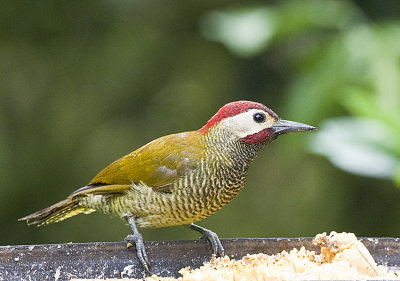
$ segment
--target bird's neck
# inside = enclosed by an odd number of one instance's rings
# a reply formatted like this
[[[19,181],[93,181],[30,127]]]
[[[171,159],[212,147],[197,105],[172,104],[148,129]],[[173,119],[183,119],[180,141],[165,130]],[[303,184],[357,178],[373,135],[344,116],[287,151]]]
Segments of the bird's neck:
[[[211,153],[218,157],[220,161],[224,162],[227,166],[231,167],[240,168],[240,167],[246,171],[250,162],[256,157],[259,151],[263,145],[262,143],[254,144],[249,144],[233,136],[230,133],[223,129],[217,127],[210,130],[206,138],[208,149]]]

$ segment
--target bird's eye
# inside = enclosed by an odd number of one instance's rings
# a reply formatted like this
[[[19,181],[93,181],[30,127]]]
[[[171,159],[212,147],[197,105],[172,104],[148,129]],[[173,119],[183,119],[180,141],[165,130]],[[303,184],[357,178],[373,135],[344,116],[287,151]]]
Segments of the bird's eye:
[[[255,122],[260,123],[261,123],[265,122],[266,118],[265,114],[261,113],[258,113],[254,114],[253,118]]]

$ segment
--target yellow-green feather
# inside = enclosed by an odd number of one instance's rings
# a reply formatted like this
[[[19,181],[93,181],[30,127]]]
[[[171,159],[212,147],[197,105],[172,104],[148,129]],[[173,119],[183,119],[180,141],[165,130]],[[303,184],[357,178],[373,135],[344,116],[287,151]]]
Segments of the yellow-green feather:
[[[205,157],[205,146],[202,141],[203,137],[202,133],[195,131],[190,132],[168,135],[157,139],[151,142],[129,154],[117,160],[105,168],[97,175],[92,179],[88,186],[101,184],[108,185],[116,185],[138,183],[142,182],[151,187],[156,187],[170,184],[189,170],[193,170],[197,167],[199,160]],[[98,187],[93,187],[94,190]]]

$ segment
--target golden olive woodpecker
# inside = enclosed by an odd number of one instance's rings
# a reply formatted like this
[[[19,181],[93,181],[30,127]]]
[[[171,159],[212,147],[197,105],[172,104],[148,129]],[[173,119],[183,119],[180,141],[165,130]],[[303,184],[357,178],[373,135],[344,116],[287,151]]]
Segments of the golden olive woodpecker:
[[[133,235],[128,235],[126,239],[129,245],[135,244],[140,262],[148,272],[150,266],[141,236],[136,227],[161,227],[185,224],[200,232],[211,242],[214,254],[221,256],[224,250],[216,234],[193,223],[213,214],[235,197],[242,188],[246,179],[249,164],[263,146],[282,134],[293,132],[314,130],[314,127],[304,124],[280,119],[274,112],[261,103],[246,101],[236,101],[224,105],[200,130],[169,135],[156,139],[112,163],[95,176],[87,185],[75,191],[66,199],[47,208],[20,219],[39,226],[61,221],[77,214],[98,211],[105,213],[114,214],[126,219],[133,231]]]

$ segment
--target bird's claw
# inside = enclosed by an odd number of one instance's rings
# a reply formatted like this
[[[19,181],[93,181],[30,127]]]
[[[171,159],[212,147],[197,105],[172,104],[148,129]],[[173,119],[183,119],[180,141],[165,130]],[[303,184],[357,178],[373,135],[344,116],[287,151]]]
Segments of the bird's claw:
[[[217,256],[218,257],[223,257],[224,255],[224,249],[221,242],[216,233],[212,231],[192,223],[193,224],[188,225],[190,228],[202,234],[202,238],[206,238],[211,244],[213,251],[213,255]]]
[[[150,268],[149,270],[150,264],[150,263],[148,259],[147,254],[145,250],[145,246],[143,240],[143,239],[140,233],[135,233],[132,235],[128,235],[125,239],[126,244],[127,242],[127,248],[131,248],[134,244],[136,247],[137,255],[139,259],[140,262],[145,269],[148,274],[151,275]]]
[[[205,229],[205,230],[203,233],[203,234],[202,238],[206,238],[211,244],[213,252],[213,256],[214,255],[217,257],[223,257],[224,255],[224,249],[220,240],[215,232]]]

